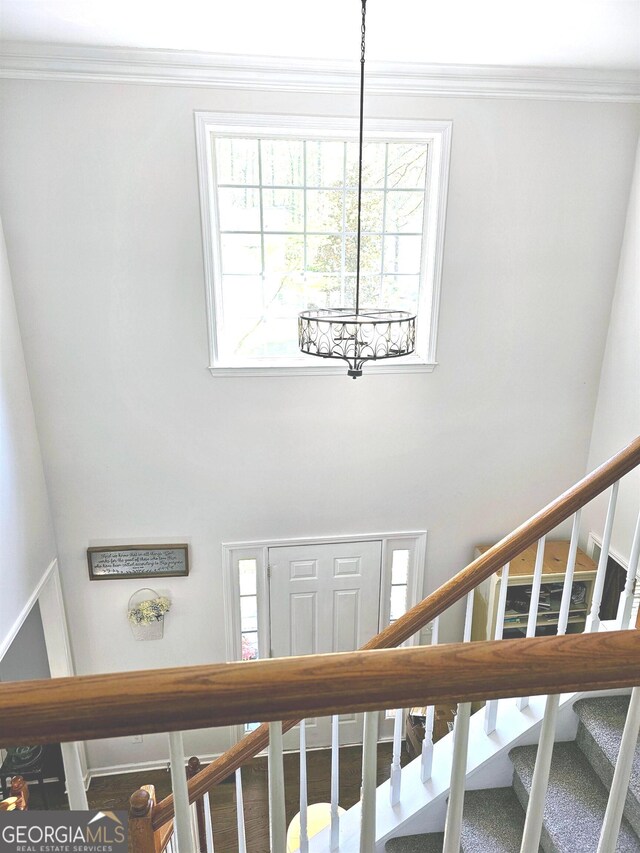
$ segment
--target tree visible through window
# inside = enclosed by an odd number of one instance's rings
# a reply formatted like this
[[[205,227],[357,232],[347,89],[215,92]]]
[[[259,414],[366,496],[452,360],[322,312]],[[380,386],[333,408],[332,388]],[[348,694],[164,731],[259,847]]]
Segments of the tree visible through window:
[[[357,211],[357,144],[351,142],[220,138],[215,141],[223,287],[224,330],[221,348],[225,357],[296,356],[297,348],[295,319],[301,309],[354,305]],[[363,176],[363,234],[361,252],[361,304],[367,307],[389,306],[417,311],[427,165],[427,145],[418,143],[376,143],[365,144]]]

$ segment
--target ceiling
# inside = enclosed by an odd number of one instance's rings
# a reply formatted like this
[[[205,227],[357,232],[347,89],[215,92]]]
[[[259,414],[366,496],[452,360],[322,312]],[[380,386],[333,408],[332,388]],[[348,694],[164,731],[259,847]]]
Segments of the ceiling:
[[[316,4],[305,0],[209,0],[182,0],[178,4],[159,0],[0,0],[0,37],[4,40],[89,46],[173,49],[229,54],[332,59],[358,58],[360,5],[358,0],[324,0]],[[425,0],[370,0],[368,7],[367,58],[372,60],[434,63],[514,65],[640,70],[640,0],[444,0],[436,3]]]

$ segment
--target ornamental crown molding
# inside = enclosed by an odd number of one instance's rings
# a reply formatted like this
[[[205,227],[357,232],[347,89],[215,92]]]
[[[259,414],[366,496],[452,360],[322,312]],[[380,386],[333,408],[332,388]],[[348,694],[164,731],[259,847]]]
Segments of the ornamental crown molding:
[[[356,92],[358,85],[358,63],[354,62],[214,54],[190,51],[41,44],[20,42],[4,42],[0,48],[0,74],[2,78],[150,84],[335,94]],[[417,63],[372,63],[368,64],[367,94],[511,98],[632,102],[640,102],[640,72],[632,70],[473,65],[437,65]]]

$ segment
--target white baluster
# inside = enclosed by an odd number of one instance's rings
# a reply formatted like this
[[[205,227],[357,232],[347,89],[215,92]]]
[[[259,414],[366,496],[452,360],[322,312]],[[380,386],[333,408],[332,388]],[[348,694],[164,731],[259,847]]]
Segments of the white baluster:
[[[453,734],[454,738],[449,798],[445,826],[445,836],[443,848],[443,853],[460,853],[461,825],[465,794],[469,731],[471,712],[471,703],[459,703],[457,711]],[[471,637],[475,590],[471,590],[467,595],[463,642],[471,642]]]
[[[200,851],[200,846],[199,829],[197,809],[196,803],[192,802],[190,806],[191,820],[192,837],[196,840],[196,846],[195,850]]]
[[[500,584],[500,589],[496,616],[496,620],[494,634],[494,639],[498,640],[502,639],[504,624],[504,620],[508,582],[510,564],[506,564],[502,570]],[[498,701],[497,699],[487,701],[485,708],[484,729],[486,734],[490,734],[495,731],[497,719]]]
[[[309,846],[308,833],[307,805],[307,770],[306,747],[306,723],[304,719],[299,723],[300,741],[300,842],[300,853],[308,853]]]
[[[585,632],[597,632],[600,624],[599,612],[603,593],[612,532],[619,485],[619,481],[612,486],[606,517],[601,550],[592,596],[591,611],[588,617]]]
[[[451,775],[449,799],[446,818],[443,848],[443,853],[460,853],[461,827],[465,791],[470,718],[471,714],[471,702],[459,703],[454,730],[454,738]]]
[[[544,558],[545,535],[538,542],[534,571],[526,634],[526,638],[535,637],[537,624],[539,602]],[[516,704],[520,711],[524,710],[529,704],[529,697],[518,697]]]
[[[209,796],[209,792],[206,792],[203,797],[205,825],[206,848],[208,853],[214,853],[214,846],[213,835],[212,820],[211,805]]]
[[[238,845],[239,853],[246,853],[247,849],[246,844],[246,834],[244,812],[244,804],[241,768],[238,768],[235,772],[236,809],[237,834],[238,838]]]
[[[640,688],[634,687],[632,691],[630,703],[626,719],[606,810],[598,846],[597,853],[614,853],[620,828],[628,788],[630,780],[636,745],[640,728]]]
[[[195,849],[194,839],[192,833],[192,827],[185,764],[185,757],[182,732],[170,732],[169,737],[171,775],[175,814],[174,833],[178,853],[192,853]]]
[[[400,802],[401,782],[401,758],[402,734],[404,709],[396,709],[394,720],[393,747],[392,761],[390,769],[390,801],[392,806],[396,805]]]
[[[338,850],[339,846],[339,823],[340,819],[339,814],[339,716],[335,714],[332,718],[331,763],[331,818],[330,841],[330,851]]]
[[[376,819],[377,758],[378,725],[379,713],[375,712],[365,712],[364,719],[361,803],[361,814],[360,853],[372,853],[375,849]]]
[[[270,722],[269,727],[269,739],[268,762],[270,820],[271,853],[285,853],[286,845],[286,823],[283,755],[283,745],[282,726],[281,722]]]
[[[78,748],[78,744],[74,742],[60,744],[66,778],[66,787],[69,805],[70,810],[89,810],[81,763]]]
[[[634,586],[640,560],[640,513],[639,513],[634,534],[624,590],[621,595],[617,618],[617,623],[619,628],[623,629],[631,627],[630,621],[633,604]]]
[[[472,589],[467,595],[464,627],[463,636],[463,642],[470,642],[471,640],[474,601],[475,593],[475,589]]]
[[[560,697],[556,695],[547,697],[535,765],[522,842],[521,853],[538,853],[543,820],[544,807],[555,738],[555,731]],[[571,598],[580,527],[581,510],[577,510],[573,518],[572,530],[558,621],[557,632],[560,636],[566,633],[571,602]]]
[[[573,520],[572,530],[563,586],[563,590],[558,619],[557,632],[558,635],[565,635],[567,628],[570,609],[575,565],[577,553],[580,528],[581,509],[575,513]]]
[[[422,743],[421,754],[421,766],[420,770],[422,783],[426,782],[431,778],[433,757],[433,736],[435,713],[435,707],[432,705],[427,707],[426,711],[425,726],[425,735]],[[437,617],[432,624],[431,638],[430,645],[437,645],[439,640],[439,617]]]
[[[560,696],[555,694],[547,697],[544,716],[541,730],[526,817],[521,848],[521,853],[538,853],[543,820],[543,814],[555,738],[556,725]]]

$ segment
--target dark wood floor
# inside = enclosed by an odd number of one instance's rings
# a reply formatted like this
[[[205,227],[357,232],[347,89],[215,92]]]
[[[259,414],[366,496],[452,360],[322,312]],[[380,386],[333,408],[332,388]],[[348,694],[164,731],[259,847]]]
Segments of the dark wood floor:
[[[269,853],[267,758],[256,758],[242,768],[246,832],[248,853]],[[157,800],[163,799],[171,790],[169,771],[157,770],[93,778],[88,792],[89,808],[127,809],[130,795],[143,784],[155,785]],[[210,795],[215,853],[237,853],[235,787],[233,779],[214,788]],[[359,800],[362,752],[360,746],[340,748],[340,805],[347,810]],[[308,803],[330,802],[330,750],[309,751],[307,757],[308,789]],[[287,822],[299,811],[299,755],[294,753],[284,755]],[[391,759],[391,744],[383,743],[378,746],[378,784],[388,779]],[[61,785],[49,784],[48,788],[49,808],[66,809],[68,805]],[[31,808],[40,809],[37,789],[32,793]],[[403,764],[408,760],[403,750]]]

